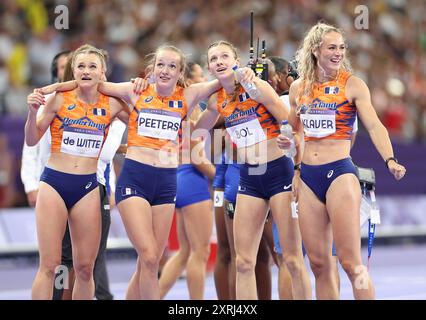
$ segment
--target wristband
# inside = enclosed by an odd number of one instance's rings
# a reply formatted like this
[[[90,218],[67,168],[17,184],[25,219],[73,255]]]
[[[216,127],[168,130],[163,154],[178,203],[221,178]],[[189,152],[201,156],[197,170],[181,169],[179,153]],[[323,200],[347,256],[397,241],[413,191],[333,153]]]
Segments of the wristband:
[[[389,169],[389,161],[393,161],[392,160],[396,162],[397,164],[398,162],[398,160],[394,157],[390,157],[386,159],[385,162],[386,167]]]

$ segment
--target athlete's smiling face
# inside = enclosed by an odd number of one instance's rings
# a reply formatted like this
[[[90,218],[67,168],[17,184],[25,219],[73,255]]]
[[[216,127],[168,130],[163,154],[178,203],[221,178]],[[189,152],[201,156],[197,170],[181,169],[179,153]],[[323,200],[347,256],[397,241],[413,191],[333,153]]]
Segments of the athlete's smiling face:
[[[338,71],[345,56],[346,52],[346,45],[343,38],[341,34],[337,32],[330,32],[324,35],[323,40],[317,52],[317,57],[319,65],[327,71]]]
[[[99,56],[97,54],[89,53],[81,53],[76,56],[74,62],[74,66],[73,71],[74,77],[80,87],[89,87],[98,84],[100,80],[104,77],[105,72],[104,67]]]
[[[153,73],[156,81],[156,85],[165,88],[169,88],[175,86],[182,75],[182,64],[181,59],[179,54],[171,50],[160,50],[156,56]]]
[[[208,68],[211,74],[215,76],[218,80],[231,76],[233,76],[233,72],[232,67],[237,64],[239,64],[237,58],[232,50],[229,46],[225,45],[220,45],[212,47],[208,50],[207,56],[208,62]]]

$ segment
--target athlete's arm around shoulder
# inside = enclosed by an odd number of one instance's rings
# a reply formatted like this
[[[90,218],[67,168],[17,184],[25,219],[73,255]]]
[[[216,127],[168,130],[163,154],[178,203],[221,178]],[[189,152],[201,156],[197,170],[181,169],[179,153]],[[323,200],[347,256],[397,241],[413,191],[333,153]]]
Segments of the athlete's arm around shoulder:
[[[111,113],[111,123],[116,117],[127,125],[129,117],[131,110],[131,108],[126,102],[119,98],[109,96],[109,100]]]
[[[121,99],[125,102],[134,106],[140,96],[134,92],[134,84],[131,82],[114,83],[112,82],[103,82],[103,81],[98,84],[98,91],[106,95]]]
[[[188,106],[188,114],[191,114],[192,110],[203,100],[208,99],[214,92],[218,91],[221,87],[220,82],[216,79],[211,81],[192,84],[184,89],[184,96]]]
[[[285,106],[283,101],[280,99],[278,95],[269,83],[259,78],[255,78],[253,82],[256,86],[260,92],[260,96],[255,100],[264,105],[279,123],[283,120],[288,119],[288,112]]]
[[[37,96],[42,94],[39,92],[34,92],[28,96],[27,101],[28,101],[29,109],[27,120],[25,126],[25,141],[28,146],[33,146],[37,144],[52,122],[56,114],[63,102],[63,97],[61,93],[56,93],[48,99],[41,113],[37,117],[37,111],[41,104]]]
[[[195,125],[195,129],[204,128],[202,129],[211,130],[219,118],[221,116],[220,115],[217,109],[217,94],[214,94],[210,96],[206,110],[203,111]]]

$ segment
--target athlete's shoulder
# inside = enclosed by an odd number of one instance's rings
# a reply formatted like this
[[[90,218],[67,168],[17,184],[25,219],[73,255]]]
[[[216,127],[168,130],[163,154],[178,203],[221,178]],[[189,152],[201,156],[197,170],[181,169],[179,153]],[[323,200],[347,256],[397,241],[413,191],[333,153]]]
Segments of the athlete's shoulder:
[[[364,80],[354,75],[352,75],[347,79],[346,86],[346,91],[353,92],[362,92],[369,91],[368,87]]]

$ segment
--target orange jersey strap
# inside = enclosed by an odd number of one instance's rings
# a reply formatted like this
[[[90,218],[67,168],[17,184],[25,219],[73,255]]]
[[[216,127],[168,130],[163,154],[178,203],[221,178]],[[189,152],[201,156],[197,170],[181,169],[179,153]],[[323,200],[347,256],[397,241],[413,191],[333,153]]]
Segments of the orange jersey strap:
[[[51,153],[55,153],[60,152],[72,155],[93,158],[98,158],[109,129],[111,119],[110,112],[109,97],[102,94],[100,94],[97,102],[93,104],[85,104],[77,99],[76,90],[74,90],[62,93],[63,98],[63,102],[50,126],[50,130],[52,139],[51,144]]]
[[[181,135],[181,122],[186,118],[187,112],[187,105],[184,96],[184,89],[178,85],[173,94],[168,97],[158,97],[153,86],[149,86],[140,96],[129,118],[128,142],[128,146],[133,146],[144,147],[154,149],[164,149],[171,152],[177,152]]]
[[[218,92],[217,101],[217,109],[224,119],[226,129],[234,143],[240,148],[244,148],[275,137],[279,135],[279,126],[276,120],[264,105],[250,98],[243,88],[239,88],[235,101],[232,101],[232,97],[226,94],[226,90],[222,89]]]
[[[298,109],[300,109],[300,118],[304,129],[305,141],[321,139],[326,139],[349,140],[352,136],[353,128],[356,117],[356,107],[347,100],[345,93],[346,82],[352,74],[346,71],[340,71],[337,79],[320,84],[314,84],[312,97],[303,96],[299,102]]]

